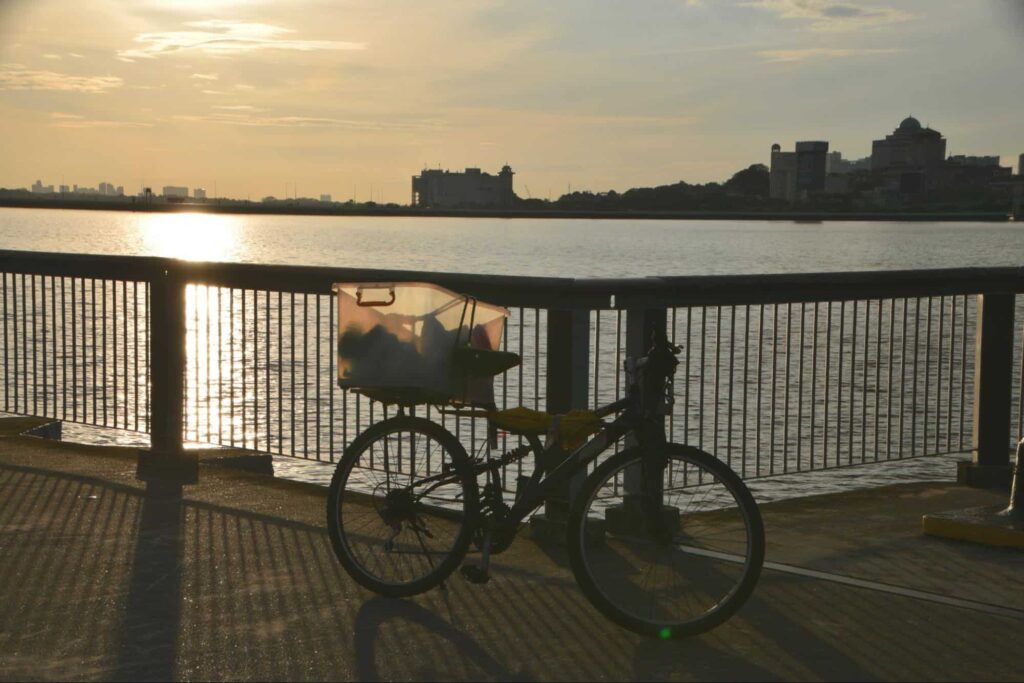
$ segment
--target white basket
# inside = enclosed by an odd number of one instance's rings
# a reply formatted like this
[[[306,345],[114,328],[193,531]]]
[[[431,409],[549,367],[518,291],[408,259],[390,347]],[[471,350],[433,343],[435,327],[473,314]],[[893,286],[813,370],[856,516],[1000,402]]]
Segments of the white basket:
[[[429,283],[336,283],[333,288],[338,298],[338,385],[343,388],[356,390],[384,402],[410,405],[422,403],[454,403],[472,405],[489,405],[493,403],[493,377],[471,377],[452,363],[456,349],[465,348],[493,351],[499,350],[507,310]]]

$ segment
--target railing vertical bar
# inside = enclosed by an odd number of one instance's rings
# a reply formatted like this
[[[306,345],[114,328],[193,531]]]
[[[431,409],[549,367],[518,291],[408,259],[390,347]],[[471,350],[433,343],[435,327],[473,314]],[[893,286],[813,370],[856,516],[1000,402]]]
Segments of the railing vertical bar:
[[[10,355],[9,348],[8,315],[9,317],[8,300],[9,293],[8,278],[8,273],[4,272],[0,274],[2,279],[3,297],[2,305],[3,311],[3,343],[4,401],[3,405],[5,412],[10,412],[10,378],[9,359]]]
[[[534,396],[535,410],[539,410],[540,400],[539,382],[540,372],[540,357],[541,353],[540,334],[540,308],[534,308],[534,350],[537,360],[534,365]],[[458,419],[456,423],[458,428]]]
[[[61,328],[61,415],[62,419],[67,419],[67,372],[68,368],[67,341],[68,326],[67,321],[66,278],[62,276],[60,279],[61,287]]]
[[[699,412],[698,433],[698,447],[703,451],[705,414],[704,413],[705,373],[704,374],[707,340],[706,307],[701,306],[701,324],[700,328],[701,348],[699,370],[699,399],[698,408]]]
[[[593,378],[593,407],[596,409],[599,405],[599,392],[600,374],[599,367],[601,331],[601,310],[594,311],[594,355]],[[671,434],[671,428],[669,433]]]
[[[824,383],[823,426],[822,434],[823,448],[822,461],[825,468],[828,468],[829,420],[829,384],[831,365],[831,348],[832,314],[833,304],[830,300],[827,305],[826,328],[825,369]]]
[[[900,410],[898,458],[902,459],[904,450],[905,419],[906,409],[905,405],[906,389],[906,358],[907,336],[909,299],[903,298],[902,317],[901,357],[900,374]]]
[[[917,409],[919,365],[920,339],[919,331],[920,325],[920,314],[921,298],[916,296],[915,301],[914,332],[914,349],[913,368],[911,418],[911,457],[915,454],[917,442]]]
[[[748,409],[749,379],[749,348],[750,326],[750,306],[748,303],[744,310],[744,331],[743,338],[744,342],[743,365],[743,384],[741,441],[742,443],[742,450],[741,454],[742,460],[742,476],[746,477],[748,444],[749,439],[747,431],[748,427],[748,419],[747,415]]]
[[[790,400],[791,394],[791,363],[792,331],[792,303],[786,303],[786,335],[785,358],[785,369],[784,376],[785,380],[784,399],[783,432],[783,472],[789,472],[789,463],[788,459],[789,449]]]
[[[309,326],[308,320],[309,314],[309,310],[308,293],[304,292],[302,301],[303,309],[303,345],[302,349],[303,353],[303,379],[302,392],[303,396],[302,407],[303,429],[303,452],[308,458],[309,446],[309,442],[308,427],[309,423],[308,414],[308,401],[309,397],[308,382],[308,374]]]
[[[950,299],[949,355],[948,364],[949,380],[947,390],[947,421],[946,450],[949,451],[952,447],[953,404],[955,379],[954,375],[955,357],[955,350],[956,346],[955,341],[957,325],[956,306],[956,297],[954,294]]]
[[[277,380],[278,398],[277,402],[278,414],[278,453],[284,454],[283,410],[284,394],[283,338],[283,292],[279,291],[277,299],[278,306],[277,315],[277,348],[278,352],[277,375]]]
[[[206,416],[206,434],[205,439],[206,443],[213,443],[213,434],[212,403],[210,394],[212,385],[211,371],[212,365],[212,350],[213,346],[211,334],[213,325],[211,311],[212,307],[210,301],[215,289],[219,293],[219,287],[215,288],[207,285],[203,287],[206,304],[204,308],[205,335],[203,344],[205,355],[205,383],[203,387],[205,398],[203,402],[203,412]],[[198,285],[195,285],[196,290],[197,314],[198,312]],[[197,431],[199,426],[198,413],[196,417]],[[197,387],[196,392],[198,397],[199,388]],[[198,356],[196,362],[198,363]]]
[[[152,362],[151,351],[152,347],[151,340],[152,336],[151,331],[149,311],[152,304],[152,287],[150,282],[144,282],[143,286],[146,309],[147,314],[143,317],[143,345],[145,356],[144,368],[145,388],[144,396],[145,408],[143,412],[145,426],[147,431],[151,430],[152,422],[152,393],[151,389],[152,383],[152,374],[149,370]]]
[[[96,292],[96,278],[90,278],[90,319],[92,338],[91,355],[92,377],[92,407],[91,424],[95,424],[98,420],[98,386],[97,375],[98,365],[97,352],[98,348],[97,343]]]
[[[224,390],[223,386],[224,368],[223,332],[222,310],[223,287],[215,287],[215,301],[214,316],[216,320],[217,374],[217,443],[224,443]]]
[[[850,376],[849,399],[847,422],[847,445],[848,449],[847,464],[853,464],[854,440],[854,420],[856,393],[855,381],[856,377],[857,339],[858,305],[858,300],[851,301],[853,307],[852,316],[853,316],[850,329],[851,347],[849,360],[850,366]]]
[[[862,413],[861,428],[860,432],[861,436],[861,463],[866,462],[867,426],[868,382],[869,355],[870,345],[870,300],[865,300],[864,305],[864,347],[862,363],[862,371],[861,402]]]
[[[1020,373],[1017,398],[1018,400],[1018,421],[1017,440],[1019,441],[1024,435],[1024,330],[1022,330],[1022,337],[1020,361]]]
[[[882,361],[881,357],[882,339],[882,321],[883,315],[882,311],[883,303],[882,299],[878,299],[877,304],[877,319],[875,361],[875,391],[874,438],[874,461],[878,462],[879,456],[879,436],[881,431],[880,420],[881,390],[881,373]]]
[[[925,347],[925,368],[923,405],[924,411],[923,420],[924,418],[923,432],[924,446],[925,454],[929,453],[928,447],[929,441],[929,419],[930,391],[931,385],[930,378],[932,370],[931,361],[931,346],[932,324],[933,315],[932,310],[932,305],[933,301],[932,297],[926,297],[927,307]]]
[[[266,452],[272,452],[271,398],[272,394],[271,383],[271,349],[272,333],[271,310],[271,293],[268,289],[264,294],[264,308],[266,329],[264,351],[264,382],[266,397],[264,402],[265,424],[266,433],[265,444]],[[332,373],[331,385],[333,397],[334,377]],[[331,432],[333,439],[333,422]],[[331,357],[333,362],[333,352]]]
[[[260,417],[259,402],[260,390],[259,381],[260,377],[259,358],[259,341],[261,337],[259,323],[259,290],[253,288],[252,292],[253,342],[253,389],[252,393],[253,405],[252,417],[253,421],[252,438],[253,450],[259,452],[260,436]]]
[[[27,330],[25,293],[26,287],[25,282],[26,274],[20,274],[21,283],[20,290],[21,294],[19,311],[21,317],[20,324],[16,324],[15,345],[15,355],[16,384],[21,381],[21,388],[16,395],[16,412],[23,414],[28,412],[27,366],[26,362],[27,354]],[[19,356],[17,348],[19,338],[21,343],[21,352]],[[18,393],[24,402],[23,405],[18,399]],[[17,294],[15,291],[16,305],[18,307]],[[17,310],[16,312],[16,323],[17,321]]]
[[[130,416],[129,407],[129,374],[128,329],[129,312],[128,303],[128,280],[122,280],[122,305],[124,309],[122,317],[122,333],[121,337],[123,345],[122,350],[122,357],[123,383],[124,387],[122,412],[124,429],[129,429]]]
[[[727,443],[726,450],[727,462],[731,467],[732,461],[732,439],[734,379],[735,357],[735,338],[736,316],[736,305],[729,306],[730,312],[729,337],[729,374],[728,391],[727,414]]]
[[[316,417],[316,443],[317,459],[322,460],[321,449],[321,396],[320,385],[322,377],[321,370],[321,341],[322,337],[321,330],[321,300],[319,295],[315,295],[314,298],[316,309],[316,331],[315,346],[316,364],[315,383],[316,389],[315,393]]]
[[[36,300],[37,290],[36,284],[37,280],[37,275],[32,275],[28,278],[31,285],[31,305],[30,309],[31,319],[31,338],[32,360],[32,415],[38,415],[38,317],[36,314],[37,308]],[[28,331],[28,327],[26,327],[26,334]]]
[[[622,364],[622,309],[616,310],[616,330],[615,334],[616,344],[615,387],[615,397],[617,401],[621,396],[621,379],[623,367]],[[615,453],[619,453],[620,447],[619,442],[615,443]],[[687,347],[687,364],[689,351]],[[616,491],[618,483],[616,480]],[[687,382],[687,392],[688,390],[688,380]],[[684,429],[686,424],[684,421]]]
[[[54,416],[56,411],[50,412],[49,402],[51,379],[48,369],[47,356],[48,358],[47,339],[47,282],[52,279],[52,276],[40,276],[40,294],[42,326],[42,343],[41,364],[43,383],[43,413],[48,416]]]
[[[117,332],[118,328],[117,323],[118,312],[117,297],[117,281],[112,281],[111,286],[111,306],[112,334],[113,342],[111,350],[112,354],[113,380],[113,392],[114,400],[117,401],[118,379],[118,351]],[[117,406],[115,402],[113,409],[113,426],[117,428]]]
[[[941,296],[939,302],[939,317],[937,329],[938,337],[938,345],[936,357],[936,394],[935,417],[935,446],[937,452],[945,452],[941,444],[942,421],[942,412],[943,376],[942,367],[945,356],[944,351],[944,341],[943,332],[945,328],[945,296]],[[1019,385],[1024,389],[1024,384]]]
[[[719,426],[720,382],[722,337],[721,328],[721,306],[716,306],[715,311],[715,358],[714,381],[714,410],[712,419],[713,427],[713,452],[716,457],[719,457],[718,448]]]
[[[328,376],[329,380],[328,391],[328,436],[329,462],[335,462],[334,432],[334,396],[336,384],[336,377],[334,365],[336,351],[335,338],[335,331],[336,327],[334,319],[335,311],[335,304],[333,294],[328,297]],[[503,342],[507,345],[507,335],[503,335]],[[507,384],[506,379],[503,375],[503,384]],[[503,322],[507,329],[507,320]]]
[[[892,455],[893,393],[893,382],[894,360],[896,346],[895,335],[895,324],[896,298],[890,299],[889,314],[888,374],[887,385],[887,397],[886,401],[887,409],[887,425],[886,429],[887,443],[886,460],[891,459]]]
[[[841,449],[843,432],[842,419],[843,395],[843,368],[845,337],[845,316],[846,300],[840,302],[840,322],[838,344],[837,387],[836,398],[836,465],[841,466]]]
[[[813,304],[811,365],[811,386],[810,409],[809,470],[815,469],[816,433],[817,389],[818,346],[819,332],[819,318],[820,302],[814,302]]]
[[[229,443],[235,447],[235,405],[236,401],[235,392],[235,307],[235,290],[232,286],[227,292],[228,302],[228,349],[229,353],[228,364],[228,375],[229,395],[228,400],[229,412],[228,419]]]
[[[804,434],[803,427],[804,422],[803,413],[803,403],[805,368],[805,338],[806,316],[806,303],[801,301],[800,306],[799,341],[797,397],[797,415],[796,467],[797,471],[803,471],[803,438]]]
[[[140,399],[139,394],[139,380],[140,376],[139,369],[139,310],[138,281],[133,281],[133,381],[134,429],[139,432]],[[74,294],[73,289],[73,279],[72,282],[72,299]]]
[[[248,413],[247,406],[248,402],[247,398],[248,394],[247,374],[246,370],[247,360],[248,314],[246,296],[246,289],[242,288],[239,292],[241,304],[240,312],[241,316],[241,341],[240,358],[241,382],[240,386],[241,392],[241,440],[243,449],[248,448],[248,438],[247,419]]]
[[[690,419],[690,388],[691,382],[690,369],[691,349],[692,307],[686,307],[686,337],[685,350],[684,417],[684,443],[689,443]],[[619,371],[621,373],[621,359],[617,357],[617,379]],[[618,380],[617,385],[616,398],[622,398],[618,391]],[[621,341],[621,338],[617,336],[617,340]],[[620,313],[620,326],[621,324],[621,311]]]
[[[291,291],[289,308],[290,312],[290,326],[289,330],[290,348],[289,364],[290,366],[290,431],[289,435],[290,447],[290,454],[294,456],[296,452],[295,446],[296,434],[295,425],[296,413],[295,398],[296,400],[295,384],[296,378],[295,359],[296,355],[295,312],[295,293]],[[370,404],[371,412],[371,422],[372,420],[372,409],[373,403],[372,400]]]
[[[966,387],[967,351],[968,311],[968,305],[967,294],[962,297],[963,305],[962,330],[961,337],[961,371],[960,394],[960,413],[959,436],[959,451],[964,451],[965,398]]]
[[[760,476],[761,470],[762,405],[763,361],[765,304],[759,304],[758,342],[757,347],[757,373],[756,396],[756,429],[755,442],[756,446],[755,459],[755,476]]]
[[[770,415],[769,436],[769,474],[775,474],[776,430],[777,392],[777,369],[779,352],[778,347],[779,321],[779,304],[775,303],[773,307],[772,334],[771,345],[771,356],[772,360],[771,375]]]

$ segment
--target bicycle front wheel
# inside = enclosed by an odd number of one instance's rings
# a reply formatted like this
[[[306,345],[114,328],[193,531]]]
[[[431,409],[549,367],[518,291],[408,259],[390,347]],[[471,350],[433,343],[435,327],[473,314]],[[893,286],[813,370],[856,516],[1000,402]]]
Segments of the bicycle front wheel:
[[[327,498],[327,524],[334,552],[349,574],[361,585],[387,597],[404,597],[421,593],[441,583],[464,559],[476,521],[479,493],[467,454],[455,436],[441,426],[423,418],[401,416],[375,424],[352,442],[337,466]]]
[[[726,621],[748,599],[759,577],[764,557],[764,526],[755,502],[742,480],[725,464],[697,448],[668,443],[657,453],[630,448],[602,464],[586,481],[569,520],[568,547],[572,569],[584,594],[606,617],[635,632],[664,638],[688,636],[706,631]]]

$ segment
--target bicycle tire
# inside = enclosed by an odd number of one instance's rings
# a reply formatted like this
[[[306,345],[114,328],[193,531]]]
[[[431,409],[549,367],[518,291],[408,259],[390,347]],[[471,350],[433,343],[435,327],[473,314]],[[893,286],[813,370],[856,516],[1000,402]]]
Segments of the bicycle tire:
[[[465,557],[478,517],[478,489],[468,456],[457,438],[442,426],[427,419],[409,416],[398,416],[375,424],[359,435],[345,451],[334,472],[327,500],[327,524],[332,547],[336,556],[349,575],[359,584],[381,595],[389,597],[407,597],[424,592],[438,585],[456,569]],[[422,575],[408,581],[388,581],[370,571],[353,546],[354,528],[346,529],[346,519],[354,516],[342,514],[344,508],[354,509],[358,506],[377,506],[374,510],[386,526],[386,521],[381,512],[387,504],[381,496],[368,495],[351,484],[351,476],[362,456],[382,441],[386,445],[388,437],[399,433],[418,434],[435,443],[442,449],[442,463],[446,455],[455,472],[461,496],[452,496],[452,505],[461,505],[461,511],[454,509],[448,512],[437,508],[428,508],[439,516],[455,519],[461,516],[461,524],[442,560]],[[424,545],[422,553],[429,561],[432,554]],[[365,513],[369,521],[376,521],[372,513]],[[394,551],[385,547],[385,557]],[[388,483],[393,472],[386,470]],[[421,546],[424,539],[416,530]],[[346,496],[354,502],[346,506]],[[424,506],[417,509],[421,512],[428,509]]]
[[[740,572],[729,591],[709,609],[688,619],[646,618],[625,608],[626,598],[613,599],[610,593],[636,593],[640,591],[621,587],[629,580],[630,571],[621,567],[639,563],[644,553],[637,550],[625,563],[619,550],[610,548],[625,543],[644,544],[650,549],[657,547],[657,541],[645,540],[644,532],[632,531],[618,536],[611,530],[606,508],[604,521],[592,509],[599,492],[628,467],[640,465],[644,454],[639,447],[627,449],[603,463],[586,479],[570,514],[567,537],[570,562],[576,581],[587,598],[602,614],[621,626],[640,634],[665,638],[680,638],[705,632],[725,622],[747,601],[757,583],[763,563],[765,547],[763,523],[756,503],[744,483],[726,464],[697,448],[671,443],[664,446],[667,460],[684,462],[692,467],[691,472],[705,472],[713,478],[706,486],[721,483],[731,496],[746,531],[745,551]],[[677,574],[676,551],[707,566],[714,560],[720,569],[726,563],[712,555],[709,560],[707,549],[685,545],[675,538],[685,536],[684,528],[693,521],[706,525],[718,516],[730,514],[729,521],[736,527],[731,508],[727,506],[703,514],[704,518],[679,513],[670,549],[658,550],[670,554],[669,580]],[[601,552],[608,556],[615,554],[621,576],[613,576],[614,582],[599,580],[595,575],[602,563],[612,567],[612,562],[600,559]],[[724,582],[719,576],[707,579],[700,577],[705,583]],[[734,567],[738,564],[737,556],[727,561]],[[672,517],[670,505],[661,514]],[[603,536],[594,538],[596,528]]]

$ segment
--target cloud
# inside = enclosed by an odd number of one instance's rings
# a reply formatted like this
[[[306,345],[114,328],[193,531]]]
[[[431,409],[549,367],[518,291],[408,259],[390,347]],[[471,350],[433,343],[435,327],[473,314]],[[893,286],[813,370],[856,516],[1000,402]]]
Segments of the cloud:
[[[70,52],[72,53],[68,53],[68,56],[74,58],[79,59],[83,59],[84,57],[85,56],[78,53]]]
[[[810,21],[810,28],[815,31],[835,32],[868,29],[909,20],[914,17],[907,12],[887,7],[869,7],[858,4],[854,4],[854,0],[839,2],[832,0],[751,0],[744,5],[774,12],[783,18]]]
[[[133,40],[141,47],[117,51],[118,59],[131,62],[140,59],[150,59],[178,52],[195,50],[210,55],[223,57],[266,49],[295,51],[360,50],[366,47],[366,43],[318,40],[303,40],[286,38],[293,30],[268,24],[221,20],[186,22],[185,26],[198,30],[174,31],[138,34]]]
[[[251,105],[215,105],[211,108],[215,109],[229,111],[267,111],[267,109],[255,107]]]
[[[854,49],[832,48],[807,48],[801,49],[762,50],[755,53],[767,63],[798,62],[820,59],[828,59],[854,57],[897,53],[903,51],[899,49]]]
[[[18,64],[1,64],[0,69],[0,90],[48,90],[93,93],[103,93],[123,86],[122,78],[111,76],[75,76],[51,71],[30,69]]]
[[[256,90],[254,86],[247,84],[236,84],[234,87],[235,89],[245,91],[249,91]]]
[[[218,75],[213,73],[207,74],[197,73],[193,73],[190,77],[193,79],[212,81],[218,80]]]
[[[392,122],[304,116],[254,116],[243,109],[233,111],[221,111],[206,115],[179,115],[171,117],[173,120],[189,122],[208,122],[240,126],[287,128],[342,128],[350,130],[405,130],[429,128],[439,128],[445,125],[442,121],[431,119]],[[251,111],[263,111],[255,108]]]
[[[61,55],[53,53],[46,53],[42,55],[45,59],[56,60],[60,60],[62,59]]]
[[[62,112],[54,112],[50,114],[51,121],[49,126],[57,128],[77,129],[94,128],[128,128],[149,127],[154,124],[140,122],[108,120],[100,120],[86,119],[84,116]]]

